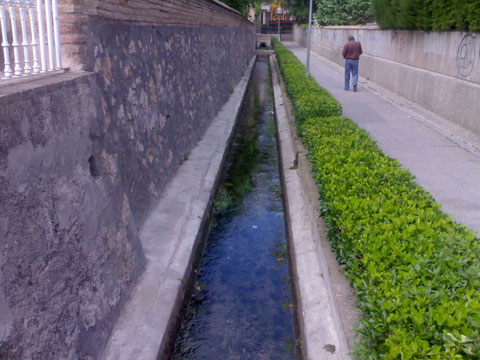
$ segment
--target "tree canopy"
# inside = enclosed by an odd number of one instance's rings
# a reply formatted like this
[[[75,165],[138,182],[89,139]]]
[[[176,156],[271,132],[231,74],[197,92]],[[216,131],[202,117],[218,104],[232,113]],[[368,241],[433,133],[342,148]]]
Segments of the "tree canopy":
[[[308,23],[309,8],[309,4],[310,0],[284,0],[284,6],[289,9],[291,14],[295,16],[297,23],[304,24]],[[316,1],[313,1],[313,12],[317,12],[317,5]]]
[[[317,25],[348,25],[365,24],[374,21],[371,0],[314,0],[313,5],[314,19]],[[297,23],[302,24],[308,23],[309,4],[310,0],[281,0],[282,5],[289,9],[291,14],[295,16]]]
[[[315,0],[319,9],[314,15],[316,23],[319,25],[362,25],[374,21],[373,12],[370,0]]]
[[[379,25],[383,28],[406,29],[429,31],[459,30],[480,32],[480,0],[373,0],[373,7],[376,19]]]
[[[248,12],[251,7],[255,8],[258,14],[260,6],[263,1],[259,0],[221,0],[221,1],[240,12],[245,16],[247,16]]]

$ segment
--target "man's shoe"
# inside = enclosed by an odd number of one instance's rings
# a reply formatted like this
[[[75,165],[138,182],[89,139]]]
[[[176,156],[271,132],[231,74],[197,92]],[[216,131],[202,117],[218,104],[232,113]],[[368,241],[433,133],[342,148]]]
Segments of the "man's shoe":
[[[349,91],[349,88],[346,88],[343,90],[348,91]]]
[[[356,92],[357,92],[357,85],[354,85],[353,87],[353,91]]]

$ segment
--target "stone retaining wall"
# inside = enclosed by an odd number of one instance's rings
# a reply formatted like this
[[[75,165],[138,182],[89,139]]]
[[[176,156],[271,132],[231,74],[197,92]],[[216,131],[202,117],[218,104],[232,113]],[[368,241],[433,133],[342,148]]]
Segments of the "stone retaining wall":
[[[184,28],[219,27],[239,28],[238,27],[253,26],[247,19],[243,17],[235,10],[217,0],[92,0],[58,0],[60,16],[59,17],[63,57],[65,64],[75,70],[84,69],[88,59],[87,43],[91,35],[91,30],[89,26],[89,21],[92,17],[100,18],[102,22],[132,24],[142,26]]]
[[[73,359],[93,357],[106,340],[111,326],[109,322],[116,316],[125,297],[141,271],[144,261],[143,253],[138,238],[137,223],[132,213],[131,201],[123,177],[133,167],[121,162],[121,155],[100,144],[109,142],[104,131],[105,120],[102,114],[95,74],[85,75],[65,75],[37,80],[29,84],[29,88],[0,97],[1,106],[0,155],[0,208],[0,267],[0,321],[0,359]],[[120,143],[127,147],[126,139]]]
[[[214,1],[194,1],[199,11],[212,11],[216,20],[208,24],[175,25],[161,17],[149,25],[135,17],[139,14],[149,15],[144,3],[119,1],[117,5],[130,9],[133,3],[144,11],[129,11],[130,20],[99,16],[77,1],[69,5],[76,13],[73,20],[80,18],[86,21],[71,28],[81,45],[76,51],[83,56],[70,59],[91,72],[64,74],[0,88],[0,208],[0,359],[96,359],[103,350],[113,327],[132,288],[142,271],[146,259],[137,234],[146,216],[161,196],[166,185],[202,135],[241,78],[254,49],[253,25],[234,11]],[[182,4],[186,1],[160,0],[151,13],[164,14],[158,7]],[[100,2],[97,6],[110,6],[108,2]]]
[[[249,27],[234,28],[214,27],[191,28],[179,27],[152,27],[128,25],[121,23],[108,24],[93,17],[89,23],[94,35],[89,40],[89,57],[87,67],[97,73],[103,114],[107,120],[104,131],[106,137],[115,139],[124,137],[130,142],[127,147],[121,142],[111,144],[111,151],[119,153],[123,163],[132,164],[135,175],[130,177],[127,183],[134,201],[131,207],[141,220],[150,208],[150,198],[159,195],[182,161],[187,158],[189,153],[222,105],[229,97],[247,65],[253,46],[253,35]],[[137,186],[145,182],[148,186]]]
[[[340,52],[350,33],[362,43],[363,53],[360,62],[360,74],[383,87],[400,95],[480,135],[480,34],[472,34],[455,31],[449,32],[430,32],[399,30],[381,30],[376,27],[349,27],[328,27],[312,29],[312,50],[322,56],[339,64],[345,64]],[[294,40],[306,47],[307,31],[302,27],[296,26],[294,30]]]

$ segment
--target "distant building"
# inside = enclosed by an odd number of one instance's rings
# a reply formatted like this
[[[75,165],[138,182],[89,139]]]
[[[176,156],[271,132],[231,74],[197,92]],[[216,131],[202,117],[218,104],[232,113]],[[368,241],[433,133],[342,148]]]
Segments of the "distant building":
[[[295,21],[294,15],[291,15],[289,9],[282,8],[282,13],[279,15],[277,11],[278,8],[281,8],[280,2],[275,2],[271,4],[264,3],[261,7],[260,22],[261,25],[269,24],[272,21],[278,21],[279,17],[281,21]]]
[[[282,8],[279,1],[277,1],[271,4],[263,3],[261,6],[261,12],[257,20],[257,24],[260,25],[258,31],[262,33],[269,33],[276,34],[278,31],[278,22],[280,19],[280,28],[282,34],[290,34],[292,31],[292,27],[295,20],[294,16],[290,14],[289,9]],[[279,14],[277,9],[281,8],[281,14]]]
[[[271,18],[271,10],[270,5],[262,5],[261,8],[260,20],[260,24],[263,25],[268,24]]]

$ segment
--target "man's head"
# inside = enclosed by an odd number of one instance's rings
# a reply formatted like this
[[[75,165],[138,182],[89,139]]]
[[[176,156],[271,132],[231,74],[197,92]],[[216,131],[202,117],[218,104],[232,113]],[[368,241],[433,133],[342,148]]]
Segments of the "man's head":
[[[355,41],[355,40],[354,36],[350,35],[348,37],[348,41]]]

